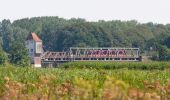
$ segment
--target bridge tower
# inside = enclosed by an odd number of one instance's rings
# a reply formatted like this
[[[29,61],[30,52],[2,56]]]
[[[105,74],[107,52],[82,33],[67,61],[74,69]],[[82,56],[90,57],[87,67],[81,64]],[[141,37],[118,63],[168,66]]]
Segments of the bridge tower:
[[[26,40],[26,47],[28,50],[29,55],[31,59],[31,64],[35,67],[41,67],[41,56],[43,52],[42,45],[42,40],[35,34],[37,33],[32,32],[31,34],[30,32]]]

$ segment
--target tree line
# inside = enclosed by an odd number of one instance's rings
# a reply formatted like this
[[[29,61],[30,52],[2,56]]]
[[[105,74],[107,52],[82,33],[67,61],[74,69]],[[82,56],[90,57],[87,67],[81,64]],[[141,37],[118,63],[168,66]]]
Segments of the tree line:
[[[26,58],[24,55],[26,55],[24,50],[25,50],[24,46],[25,40],[27,36],[30,32],[34,32],[38,34],[43,41],[43,46],[45,51],[61,51],[66,50],[70,47],[138,47],[141,49],[141,53],[145,53],[146,51],[150,51],[154,52],[153,57],[154,60],[166,60],[170,59],[170,55],[169,51],[170,45],[170,24],[165,25],[161,24],[156,24],[151,22],[145,23],[140,23],[134,20],[128,21],[122,21],[118,20],[108,21],[101,20],[97,22],[90,22],[83,19],[78,18],[78,19],[73,18],[68,20],[63,18],[55,17],[35,17],[33,18],[27,18],[13,21],[7,20],[2,20],[0,23],[0,45],[1,51],[7,55],[9,59],[8,61],[12,63],[22,63],[21,59]],[[15,49],[19,52],[17,57],[14,56],[16,52]],[[21,46],[15,46],[19,44]],[[21,50],[20,52],[17,50]]]

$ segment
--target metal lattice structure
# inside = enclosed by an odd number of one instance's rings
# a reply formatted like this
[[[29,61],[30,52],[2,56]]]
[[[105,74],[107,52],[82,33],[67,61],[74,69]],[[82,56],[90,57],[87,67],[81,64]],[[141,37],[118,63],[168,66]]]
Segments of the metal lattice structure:
[[[123,60],[134,61],[138,61],[139,59],[138,60],[139,56],[139,48],[79,48],[74,47],[70,48],[70,56],[71,60],[75,61],[80,60]]]
[[[42,62],[61,62],[78,61],[95,61],[99,60],[104,61],[140,61],[139,50],[139,48],[84,48],[72,47],[66,52],[45,52],[42,56]]]

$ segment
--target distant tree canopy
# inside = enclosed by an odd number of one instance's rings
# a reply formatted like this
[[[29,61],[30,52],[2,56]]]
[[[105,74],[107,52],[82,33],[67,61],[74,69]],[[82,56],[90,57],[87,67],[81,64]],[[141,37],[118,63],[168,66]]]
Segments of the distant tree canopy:
[[[48,51],[62,51],[67,49],[70,47],[138,47],[143,51],[148,51],[151,46],[153,49],[159,51],[156,47],[157,44],[159,44],[167,47],[167,51],[170,47],[170,25],[155,24],[151,22],[143,24],[138,22],[134,20],[128,21],[121,21],[117,20],[111,21],[105,21],[101,20],[97,22],[89,22],[83,19],[77,19],[73,18],[69,20],[57,17],[34,17],[36,18],[32,18],[28,19],[28,18],[17,20],[11,23],[9,20],[3,20],[0,24],[0,45],[3,49],[6,52],[10,54],[11,46],[13,42],[21,43],[24,44],[26,38],[29,33],[30,32],[34,32],[38,34],[41,38],[43,41],[44,49]]]
[[[27,50],[23,44],[14,42],[13,44],[12,42],[11,48],[10,52],[9,50],[10,56],[9,58],[11,63],[19,65],[24,67],[29,65],[30,61],[30,59],[28,55],[28,51]]]

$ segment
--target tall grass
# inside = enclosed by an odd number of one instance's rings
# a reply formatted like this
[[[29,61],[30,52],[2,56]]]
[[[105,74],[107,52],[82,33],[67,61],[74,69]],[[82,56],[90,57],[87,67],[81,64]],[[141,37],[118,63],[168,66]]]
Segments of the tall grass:
[[[35,83],[37,82],[39,77],[42,76],[49,76],[51,75],[56,77],[57,79],[56,83],[60,83],[59,84],[66,81],[67,80],[72,80],[76,77],[80,77],[87,80],[99,80],[101,84],[103,83],[107,75],[108,76],[113,76],[114,78],[122,80],[129,84],[129,85],[134,86],[138,88],[142,88],[143,86],[141,82],[145,81],[143,80],[154,81],[158,80],[162,83],[160,84],[165,84],[169,82],[170,82],[170,71],[168,70],[161,71],[159,70],[148,71],[142,70],[131,70],[125,69],[109,70],[99,69],[101,70],[94,69],[90,69],[84,68],[80,69],[72,68],[74,69],[52,68],[45,68],[41,69],[31,68],[20,68],[10,67],[8,68],[0,68],[0,87],[4,82],[4,77],[9,77],[9,78],[22,83],[28,83],[30,82]]]
[[[11,100],[35,100],[39,99],[48,100],[61,99],[59,98],[66,99],[73,99],[77,100],[78,99],[85,100],[94,99],[98,100],[109,99],[115,99],[126,100],[130,99],[137,100],[166,100],[170,99],[170,70],[169,72],[170,62],[71,62],[62,65],[57,68],[40,68],[20,67],[16,67],[12,66],[8,67],[0,67],[0,99]]]
[[[61,68],[30,68],[8,67],[2,67],[0,70],[0,99],[4,99],[31,100],[43,99],[43,100],[64,98],[62,99],[86,99],[84,100],[95,99],[100,100],[113,98],[117,100],[118,99],[122,100],[123,98],[126,100],[129,98],[132,99],[136,98],[140,98],[140,100],[149,100],[153,99],[154,100],[167,99],[170,95],[169,93],[170,89],[170,85],[168,85],[170,82],[170,71],[166,70],[135,70],[121,69],[111,70],[99,69],[79,68],[67,68],[69,69]]]

